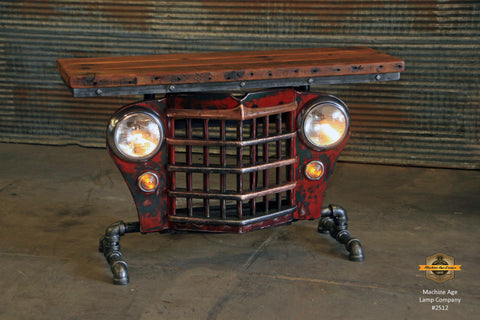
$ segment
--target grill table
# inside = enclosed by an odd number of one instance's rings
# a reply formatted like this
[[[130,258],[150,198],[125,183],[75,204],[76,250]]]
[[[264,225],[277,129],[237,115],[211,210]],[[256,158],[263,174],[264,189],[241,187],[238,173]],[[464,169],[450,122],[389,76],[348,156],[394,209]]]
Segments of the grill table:
[[[57,64],[59,73],[76,98],[115,95],[144,95],[144,100],[121,108],[112,118],[107,133],[107,148],[129,187],[137,207],[139,221],[126,223],[121,221],[111,224],[100,241],[100,249],[111,266],[115,284],[125,284],[129,282],[127,266],[120,252],[119,238],[126,233],[178,230],[242,233],[288,223],[299,220],[320,218],[318,232],[328,232],[345,246],[352,261],[364,261],[363,249],[359,240],[352,237],[347,229],[347,214],[342,207],[332,205],[322,208],[323,193],[336,161],[350,134],[348,109],[341,100],[324,94],[310,92],[311,85],[368,82],[398,80],[405,66],[402,60],[366,47],[326,48],[181,54],[119,57],[59,59]],[[133,112],[152,115],[157,121],[165,140],[149,158],[132,160],[120,152],[115,140],[115,125]],[[327,148],[316,148],[305,136],[303,128],[306,115],[314,106],[334,105],[346,115],[347,129],[340,142]],[[311,162],[315,162],[321,167],[321,176],[313,180],[309,178],[305,168]],[[153,189],[145,190],[139,180],[145,174],[150,174],[156,184]],[[232,95],[232,90],[243,94]]]

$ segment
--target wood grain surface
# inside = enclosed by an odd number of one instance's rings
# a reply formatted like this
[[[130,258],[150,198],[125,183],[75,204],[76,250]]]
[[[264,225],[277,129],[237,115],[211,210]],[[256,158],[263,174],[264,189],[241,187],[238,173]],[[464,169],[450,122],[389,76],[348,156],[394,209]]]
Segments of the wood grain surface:
[[[320,48],[253,51],[175,54],[92,58],[80,58],[58,59],[57,64],[58,70],[66,84],[72,88],[93,88],[156,85],[212,83],[219,82],[282,79],[363,74],[378,74],[404,71],[405,66],[402,60],[367,47],[349,47],[345,48]]]

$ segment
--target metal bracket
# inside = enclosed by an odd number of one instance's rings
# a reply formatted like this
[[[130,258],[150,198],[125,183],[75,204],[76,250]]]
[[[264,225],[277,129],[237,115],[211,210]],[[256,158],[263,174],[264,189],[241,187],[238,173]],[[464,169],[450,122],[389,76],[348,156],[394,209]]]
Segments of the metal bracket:
[[[241,81],[185,84],[168,84],[162,85],[140,86],[107,87],[97,88],[72,88],[73,97],[90,97],[103,96],[126,95],[141,95],[194,92],[208,92],[221,91],[246,90],[264,88],[297,87],[319,85],[342,84],[400,80],[400,73],[382,73],[380,74],[365,74],[355,75],[333,76],[314,77],[261,80]]]

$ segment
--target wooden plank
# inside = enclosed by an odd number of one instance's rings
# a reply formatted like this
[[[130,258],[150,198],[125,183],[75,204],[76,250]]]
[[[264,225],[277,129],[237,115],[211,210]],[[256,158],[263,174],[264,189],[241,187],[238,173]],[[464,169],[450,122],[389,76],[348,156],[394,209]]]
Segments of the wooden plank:
[[[212,83],[236,81],[266,80],[329,76],[336,76],[400,72],[404,70],[404,64],[402,60],[366,47],[351,47],[349,48],[325,48],[255,51],[178,54],[139,56],[65,59],[58,59],[57,64],[58,70],[66,84],[72,88],[109,88],[114,87]]]

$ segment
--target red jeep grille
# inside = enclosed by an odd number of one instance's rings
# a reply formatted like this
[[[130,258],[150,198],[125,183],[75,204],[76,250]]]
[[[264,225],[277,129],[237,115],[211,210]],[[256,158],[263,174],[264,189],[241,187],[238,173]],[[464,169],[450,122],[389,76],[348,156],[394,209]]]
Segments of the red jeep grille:
[[[292,213],[296,209],[293,198],[293,190],[296,186],[294,175],[294,166],[297,161],[295,153],[295,143],[296,133],[294,123],[296,103],[253,109],[240,105],[234,109],[218,110],[172,109],[167,111],[169,131],[167,141],[169,156],[167,169],[169,176],[168,196],[172,199],[169,218],[172,222],[240,226],[270,219]]]

